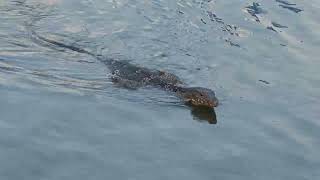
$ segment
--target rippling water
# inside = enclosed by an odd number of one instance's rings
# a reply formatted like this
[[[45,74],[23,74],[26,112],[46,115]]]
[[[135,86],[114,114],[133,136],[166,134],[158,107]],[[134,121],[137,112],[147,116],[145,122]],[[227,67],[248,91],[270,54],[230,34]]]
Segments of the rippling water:
[[[267,179],[306,179],[314,180],[320,178],[320,121],[320,76],[319,72],[320,22],[320,1],[274,0],[267,1],[179,0],[20,0],[12,1],[0,0],[0,179],[143,179]],[[53,38],[67,44],[74,44],[91,52],[122,60],[153,69],[161,69],[175,74],[190,86],[198,86],[214,89],[221,103],[216,110],[218,120],[215,126],[203,120],[207,114],[186,107],[174,96],[158,89],[144,88],[134,91],[117,87],[110,82],[108,68],[92,57],[34,41],[30,33],[30,28],[45,37]]]

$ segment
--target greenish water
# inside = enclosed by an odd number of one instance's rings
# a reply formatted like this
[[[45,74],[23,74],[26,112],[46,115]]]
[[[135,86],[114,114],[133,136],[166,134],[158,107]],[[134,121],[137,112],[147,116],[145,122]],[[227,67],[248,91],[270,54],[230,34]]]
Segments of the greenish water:
[[[33,0],[9,1],[1,0],[0,5],[0,179],[43,179],[47,180],[76,179],[218,179],[267,179],[315,180],[320,178],[319,106],[320,90],[319,58],[320,36],[320,4],[317,0],[303,1],[288,1],[297,5],[287,5],[282,1],[260,1],[258,6],[251,1],[157,0],[138,1],[134,0],[49,0],[41,1]],[[216,109],[217,123],[213,125],[205,121],[199,121],[190,108],[185,106],[173,95],[154,88],[144,88],[133,91],[114,86],[110,81],[108,68],[92,57],[58,48],[50,48],[33,40],[28,29],[31,25],[42,36],[54,38],[68,44],[74,44],[91,51],[146,67],[164,70],[175,74],[190,86],[199,86],[214,89],[222,104]],[[304,10],[296,13],[293,8]]]

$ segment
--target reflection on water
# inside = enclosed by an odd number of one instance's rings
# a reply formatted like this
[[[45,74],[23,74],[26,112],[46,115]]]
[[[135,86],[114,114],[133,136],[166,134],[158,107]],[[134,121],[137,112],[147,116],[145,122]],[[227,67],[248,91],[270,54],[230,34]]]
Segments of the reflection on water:
[[[192,115],[194,120],[201,121],[206,121],[210,124],[217,124],[217,119],[216,114],[214,108],[200,107],[191,107],[191,113]]]

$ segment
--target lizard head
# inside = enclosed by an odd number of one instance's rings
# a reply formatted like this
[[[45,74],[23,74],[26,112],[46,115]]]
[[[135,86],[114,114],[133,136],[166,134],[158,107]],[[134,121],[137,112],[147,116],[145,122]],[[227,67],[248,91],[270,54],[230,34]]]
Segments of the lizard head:
[[[214,91],[211,90],[206,88],[198,87],[191,87],[189,88],[180,88],[178,92],[179,96],[187,103],[193,106],[203,106],[212,108],[218,106],[219,102],[215,95]]]

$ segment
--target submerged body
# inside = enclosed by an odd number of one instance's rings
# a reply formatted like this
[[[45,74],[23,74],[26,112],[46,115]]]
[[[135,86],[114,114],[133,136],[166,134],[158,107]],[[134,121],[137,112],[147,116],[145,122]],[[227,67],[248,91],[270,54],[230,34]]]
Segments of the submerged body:
[[[190,105],[195,106],[203,106],[212,108],[218,106],[218,100],[215,96],[215,93],[211,90],[206,88],[198,87],[186,87],[183,83],[178,77],[173,74],[166,72],[157,70],[153,70],[143,67],[139,67],[132,64],[126,61],[120,61],[113,59],[100,57],[86,50],[59,42],[54,40],[48,39],[38,35],[33,31],[31,31],[32,38],[35,40],[45,42],[57,46],[61,48],[65,48],[76,52],[83,53],[93,56],[103,63],[108,66],[112,74],[111,78],[113,82],[119,86],[124,87],[130,89],[136,89],[142,87],[148,86],[157,87],[167,91],[173,92],[177,96]]]

